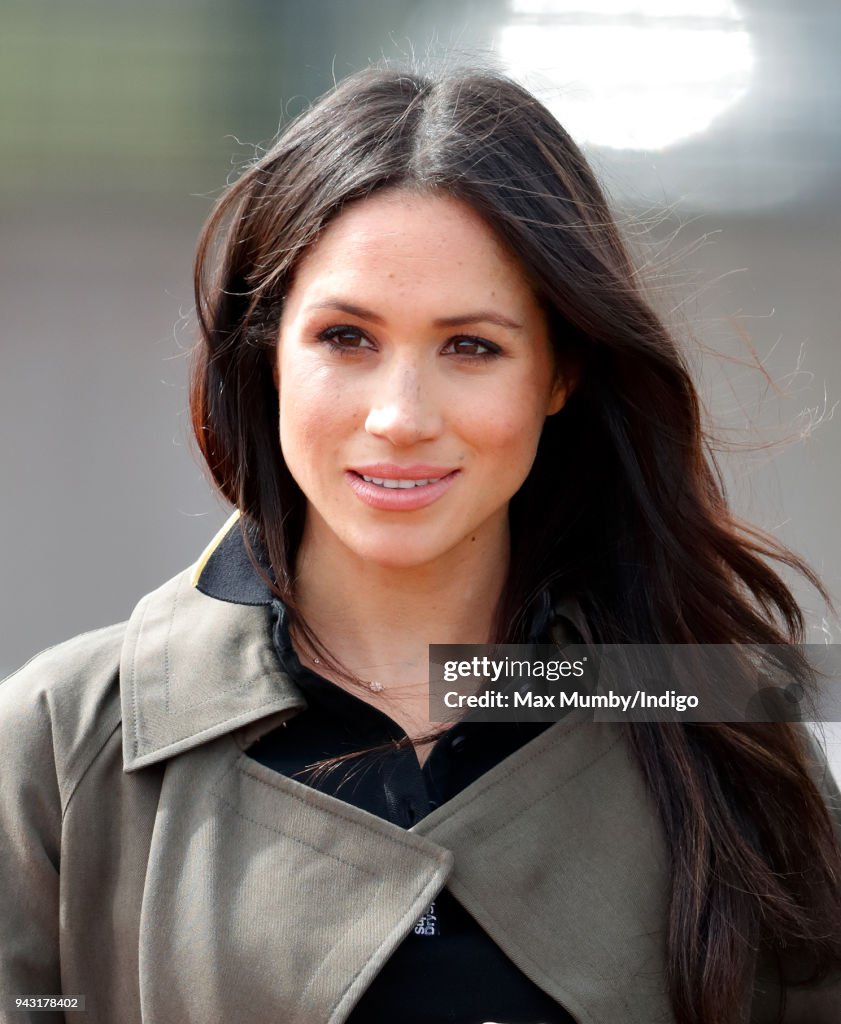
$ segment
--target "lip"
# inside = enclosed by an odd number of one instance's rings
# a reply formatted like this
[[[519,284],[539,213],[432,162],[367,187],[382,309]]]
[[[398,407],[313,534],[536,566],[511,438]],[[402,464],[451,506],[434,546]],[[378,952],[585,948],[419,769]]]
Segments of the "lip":
[[[379,478],[404,479],[410,479],[414,480],[443,477],[454,472],[454,468],[427,464],[415,464],[404,466],[384,462],[360,466],[350,467],[353,472]]]
[[[413,488],[400,489],[396,488],[387,488],[366,481],[359,475],[363,470],[345,470],[345,479],[358,498],[372,508],[389,511],[409,511],[425,507],[435,502],[445,494],[455,482],[462,471],[441,469],[436,467],[422,467],[427,473],[420,473],[417,466],[402,468],[392,466],[389,472],[384,472],[385,464],[379,464],[374,467],[364,467],[365,475],[401,479],[425,479],[439,474],[441,478],[435,483]],[[436,473],[428,472],[435,469]]]

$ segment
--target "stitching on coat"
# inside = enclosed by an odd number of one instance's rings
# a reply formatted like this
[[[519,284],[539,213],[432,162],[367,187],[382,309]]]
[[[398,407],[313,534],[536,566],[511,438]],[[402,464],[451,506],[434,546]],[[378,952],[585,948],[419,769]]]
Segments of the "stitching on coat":
[[[260,670],[236,685],[222,688],[216,688],[210,695],[199,701],[182,705],[176,710],[176,714],[194,710],[215,702],[225,695],[238,693],[253,687],[254,683],[267,677],[280,677],[288,682],[287,674],[279,669],[275,658],[270,655],[265,664],[261,664]],[[182,595],[183,587],[179,586],[173,604],[165,648],[166,713],[170,714],[170,661],[169,656],[170,640],[176,609]]]
[[[317,853],[322,856],[377,879],[380,876],[364,867],[353,863],[319,848],[276,827],[268,825],[244,814],[232,803],[214,789],[214,794],[218,800],[227,806],[237,816],[250,823],[280,836]]]
[[[157,754],[180,742],[185,739],[189,738],[204,742],[201,738],[207,734],[219,729],[220,724],[224,727],[224,731],[208,738],[217,738],[234,731],[242,726],[238,724],[232,724],[233,718],[220,723],[216,722],[199,731],[191,730],[177,738],[169,738],[163,743],[146,752],[145,756]],[[249,708],[247,714],[251,714],[277,703],[279,697],[274,697],[265,703]],[[288,706],[276,709],[280,711],[289,710]],[[250,724],[254,719],[248,719],[243,725]],[[166,755],[173,756],[181,751]],[[291,705],[292,708],[299,705]],[[135,757],[136,755],[136,743],[135,745]]]
[[[240,764],[235,764],[234,768],[242,774],[271,789],[282,793],[303,804],[307,809],[312,810],[313,805],[302,797],[293,792],[259,777]],[[332,816],[355,826],[360,827],[380,838],[383,838],[383,831],[365,822],[361,822],[356,819],[337,810],[335,811],[328,811]],[[387,836],[390,840],[419,854],[417,846],[397,836]],[[427,842],[435,842],[430,838]],[[248,757],[244,753],[241,757]]]
[[[119,716],[114,726],[109,728],[103,740],[97,747],[93,755],[73,785],[62,810],[61,817],[61,822],[63,827],[65,817],[69,809],[72,800],[86,775],[92,767],[110,741],[116,731],[119,730],[123,719]]]
[[[137,703],[136,666],[138,649],[149,605],[149,597],[144,599],[142,613],[135,637],[132,655],[130,687],[132,696],[133,726],[132,751],[133,757],[137,758],[139,730],[139,720]]]
[[[478,790],[473,796],[459,804],[457,813],[470,807],[476,800],[490,792],[504,781],[513,777],[530,765],[535,759],[558,746],[561,742],[579,724],[575,724],[560,733],[553,742],[535,751],[519,765]],[[565,776],[529,803],[519,807],[510,816],[499,823],[500,828],[509,824],[544,799],[579,776],[608,754],[623,738],[621,733],[607,748],[580,767],[573,774]],[[448,819],[442,818],[438,824],[432,826],[431,832]],[[422,836],[428,833],[417,833]],[[441,807],[447,807],[446,803]]]
[[[372,959],[376,958],[379,953],[391,940],[393,935],[402,929],[406,921],[410,918],[410,914],[404,914],[398,925],[391,929],[374,951]],[[297,1006],[299,1006],[318,978],[327,966],[328,958],[325,958],[305,989]],[[333,1015],[344,999],[349,989],[357,979],[353,977],[340,994],[338,1000],[332,1005],[328,1021],[333,1019]],[[412,899],[417,900],[425,890],[430,887],[434,879],[434,874],[416,891]]]
[[[234,686],[216,689],[211,695],[197,702],[181,706],[175,713],[178,714],[200,708],[219,700],[220,697],[246,690],[253,687],[255,683],[264,679],[268,676],[280,676],[286,678],[285,674],[276,669],[261,667],[261,671],[250,676],[243,682]]]
[[[268,676],[275,677],[280,676],[284,681],[288,679],[287,675],[278,668],[275,660],[270,658],[268,664],[261,664],[259,672],[234,686],[216,690],[209,696],[200,701],[179,708],[175,714],[199,708],[218,700],[223,695],[236,693],[253,687],[255,680]],[[174,619],[184,588],[181,582],[173,600],[164,652],[165,707],[168,716],[171,712],[170,690],[171,672],[170,650]],[[131,673],[132,706],[137,720],[136,681],[137,672],[136,668],[137,654],[152,594],[143,599],[143,608],[133,647]],[[137,744],[135,740],[134,751],[135,757],[137,752]],[[178,738],[167,743],[178,742]]]
[[[164,648],[164,668],[165,690],[165,710],[168,718],[170,711],[170,684],[171,670],[170,647],[174,621],[181,594],[183,583],[183,577],[182,577],[173,600]]]

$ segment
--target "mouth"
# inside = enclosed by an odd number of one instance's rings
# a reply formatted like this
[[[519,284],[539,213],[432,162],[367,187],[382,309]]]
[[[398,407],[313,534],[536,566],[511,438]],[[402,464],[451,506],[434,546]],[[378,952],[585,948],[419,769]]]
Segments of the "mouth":
[[[370,476],[352,471],[363,480],[374,485],[389,489],[410,489],[428,486],[437,482],[450,474],[444,474],[444,476],[434,477],[423,479],[396,478],[382,478]]]
[[[383,511],[414,511],[425,507],[435,502],[449,490],[462,471],[457,469],[439,475],[419,478],[394,476],[382,477],[362,473],[356,470],[346,470],[346,479],[352,490],[363,503],[373,508]]]

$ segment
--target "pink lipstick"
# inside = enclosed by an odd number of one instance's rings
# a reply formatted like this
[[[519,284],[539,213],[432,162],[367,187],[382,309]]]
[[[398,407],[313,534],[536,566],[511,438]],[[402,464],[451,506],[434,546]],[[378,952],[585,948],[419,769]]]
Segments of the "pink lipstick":
[[[370,507],[390,511],[408,511],[422,508],[438,500],[454,483],[461,471],[423,464],[401,467],[384,462],[345,471],[345,478],[357,496]]]

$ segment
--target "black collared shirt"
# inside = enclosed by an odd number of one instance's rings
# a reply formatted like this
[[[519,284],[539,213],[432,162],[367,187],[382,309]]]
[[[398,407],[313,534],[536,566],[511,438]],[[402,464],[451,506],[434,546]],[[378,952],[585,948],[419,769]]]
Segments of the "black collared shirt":
[[[200,589],[224,600],[242,599],[245,604],[271,601],[274,617],[273,641],[282,667],[306,697],[307,708],[251,746],[248,755],[271,769],[309,785],[407,829],[544,730],[551,722],[456,722],[435,743],[422,768],[412,747],[353,757],[326,772],[314,772],[309,766],[320,760],[393,742],[406,736],[404,730],[385,713],[302,665],[290,641],[287,610],[281,601],[266,596],[251,565],[243,562],[244,552],[239,530],[233,529],[214,553],[199,581]],[[482,1024],[491,1021],[513,1024],[574,1024],[572,1017],[519,970],[445,887],[424,913],[360,999],[347,1024],[383,1024],[397,1020],[404,1024]],[[552,619],[549,595],[544,593],[533,618],[529,641],[547,640]]]

